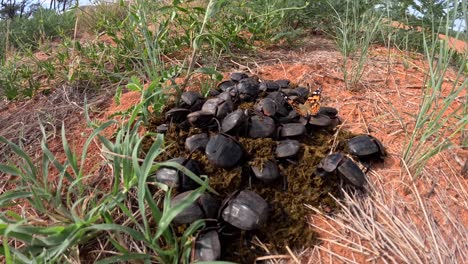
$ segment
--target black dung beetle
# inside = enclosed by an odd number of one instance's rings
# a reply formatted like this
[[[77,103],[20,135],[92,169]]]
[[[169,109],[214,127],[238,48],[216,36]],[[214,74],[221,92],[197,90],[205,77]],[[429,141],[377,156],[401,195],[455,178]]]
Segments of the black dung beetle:
[[[208,135],[205,133],[199,133],[201,134],[196,134],[186,138],[185,145],[186,150],[191,153],[192,152],[196,150],[198,150],[204,152],[209,139]]]
[[[274,121],[272,118],[265,116],[258,116],[256,115],[251,117],[249,121],[249,125],[248,136],[252,138],[264,138],[272,136],[275,130],[276,126]]]
[[[253,230],[257,229],[267,222],[269,210],[267,202],[259,195],[249,190],[243,190],[236,192],[224,201],[221,210],[221,216],[226,222],[242,230]]]
[[[273,162],[269,160],[265,162],[260,166],[251,166],[251,169],[255,177],[260,180],[266,183],[271,183],[273,182],[280,177],[280,172],[278,166]]]
[[[312,125],[311,126],[320,128],[329,127],[333,125],[332,119],[328,116],[326,115],[318,114],[314,116],[309,117],[308,124]]]
[[[218,134],[211,137],[205,149],[205,153],[209,161],[214,165],[218,167],[225,168],[230,168],[235,166],[241,159],[243,155],[243,151],[240,145],[231,138],[222,134]]]
[[[236,82],[229,80],[228,81],[224,81],[218,84],[218,89],[224,92],[228,90],[230,88],[235,86],[236,84]]]
[[[180,191],[185,191],[194,189],[200,186],[195,182],[188,176],[175,168],[171,167],[160,167],[155,173],[155,180],[177,189]],[[190,159],[180,158],[175,158],[167,161],[178,163],[183,166],[197,175],[201,174],[201,170],[198,161]]]
[[[318,112],[317,111],[317,115],[324,115],[329,117],[333,119],[334,118],[336,118],[338,114],[338,110],[336,108],[325,106],[321,106]]]
[[[219,98],[225,93],[221,93],[218,97],[208,99],[203,105],[201,109],[201,111],[210,113],[217,118],[220,119],[224,118],[228,113],[232,112],[234,107],[233,103],[230,98]]]
[[[301,143],[299,141],[295,140],[291,140],[287,139],[289,140],[282,140],[277,146],[275,152],[276,157],[279,158],[284,158],[286,159],[296,157],[299,152],[301,147]]]
[[[192,91],[188,91],[181,94],[181,107],[186,108],[193,112],[193,111],[197,111],[201,109],[201,107],[203,104],[203,98],[200,94],[200,93]]]
[[[280,136],[284,138],[291,137],[301,136],[301,135],[305,134],[306,130],[305,126],[303,124],[297,123],[287,123],[289,124],[284,124],[280,127],[279,128],[280,132]]]
[[[159,133],[164,134],[168,131],[169,127],[168,124],[162,124],[156,127],[156,132]]]
[[[300,117],[296,110],[292,110],[285,116],[281,117],[278,119],[280,123],[284,124],[299,120],[299,116]],[[306,124],[307,123],[303,123],[302,125]]]
[[[245,101],[253,101],[256,99],[260,92],[259,87],[260,85],[258,81],[258,77],[248,77],[250,78],[243,79],[236,85],[240,100]]]
[[[261,82],[259,87],[260,91],[263,91],[270,92],[279,90],[281,88],[279,84],[277,82],[269,80],[267,80],[262,82]]]
[[[278,107],[275,101],[272,100],[274,99],[269,98],[265,98],[260,100],[259,101],[255,106],[254,105],[256,111],[263,113],[263,115],[268,116],[273,116],[276,114]]]
[[[217,211],[220,207],[220,203],[208,193],[203,193],[195,202],[191,204],[177,215],[173,220],[173,224],[190,224],[199,219],[215,219]],[[175,196],[171,201],[171,207],[173,207],[179,203],[186,199],[187,196],[194,191],[188,191]]]
[[[187,116],[190,112],[190,110],[183,108],[174,108],[166,112],[165,116],[165,120],[169,122],[180,123],[186,120]]]
[[[187,118],[191,125],[201,128],[206,128],[211,126],[215,124],[214,117],[211,112],[207,112],[202,110],[200,111],[193,112],[189,114],[188,114]]]
[[[248,78],[248,75],[245,73],[241,72],[233,72],[232,74],[231,72],[230,78],[232,81],[237,82],[242,81],[240,80],[244,79]]]
[[[364,186],[365,180],[365,175],[361,168],[349,158],[341,153],[335,153],[329,155],[322,160],[317,167],[316,171],[316,175],[325,176],[330,174],[337,173],[341,177],[345,179],[353,185],[359,188]]]
[[[205,232],[203,231],[199,233],[195,241],[194,249],[192,252],[192,262],[209,261],[213,261],[218,260],[221,256],[221,245],[218,234],[215,230],[211,230]]]
[[[288,88],[290,84],[290,81],[286,79],[278,79],[280,80],[276,80],[275,83],[279,85],[280,88]]]
[[[223,119],[221,127],[223,132],[228,133],[235,131],[243,125],[244,125],[247,119],[246,115],[242,109],[238,109],[229,114]]]
[[[372,158],[382,159],[386,154],[385,150],[382,144],[379,140],[374,137],[370,135],[361,135],[350,139],[348,142],[348,148],[350,153],[362,159],[374,159]]]

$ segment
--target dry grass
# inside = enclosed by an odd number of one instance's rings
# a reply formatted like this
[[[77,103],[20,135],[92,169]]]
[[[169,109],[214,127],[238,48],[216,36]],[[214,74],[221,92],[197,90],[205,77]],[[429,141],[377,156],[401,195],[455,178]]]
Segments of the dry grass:
[[[433,174],[425,170],[424,176],[418,183],[411,180],[412,176],[408,173],[402,174],[400,185],[406,186],[402,189],[389,184],[382,174],[372,170],[366,198],[359,193],[347,194],[343,201],[338,201],[342,209],[336,216],[329,216],[315,208],[307,206],[326,220],[327,227],[314,223],[310,223],[313,227],[327,234],[323,241],[335,248],[343,248],[344,251],[331,251],[326,247],[320,245],[310,258],[316,260],[323,256],[320,262],[331,261],[338,261],[344,263],[360,263],[364,256],[365,262],[387,263],[461,263],[468,258],[468,233],[464,221],[463,214],[467,207],[468,195],[465,184],[457,178],[456,172],[449,170],[449,174],[445,173]],[[459,206],[460,210],[449,209],[452,205]],[[428,191],[422,192],[429,185]],[[440,183],[434,185],[435,180]]]

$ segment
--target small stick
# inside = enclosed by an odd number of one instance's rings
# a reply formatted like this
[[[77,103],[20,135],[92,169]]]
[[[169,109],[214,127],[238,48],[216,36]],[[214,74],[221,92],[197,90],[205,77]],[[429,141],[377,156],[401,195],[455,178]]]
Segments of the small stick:
[[[297,258],[293,253],[289,247],[290,246],[286,246],[286,249],[293,259],[297,264],[300,264],[299,260]]]

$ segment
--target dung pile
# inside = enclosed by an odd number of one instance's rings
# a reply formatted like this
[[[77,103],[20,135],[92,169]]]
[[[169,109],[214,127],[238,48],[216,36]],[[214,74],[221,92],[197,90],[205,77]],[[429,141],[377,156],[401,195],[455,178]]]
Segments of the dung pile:
[[[261,81],[255,76],[250,77],[243,73],[233,73],[230,80],[224,81],[205,98],[196,92],[184,92],[178,102],[152,118],[148,130],[164,133],[167,151],[158,157],[158,161],[172,160],[181,164],[195,173],[207,175],[211,186],[220,196],[206,193],[194,204],[175,218],[173,224],[180,228],[198,219],[209,219],[207,228],[197,237],[193,259],[206,261],[219,259],[251,264],[256,257],[267,254],[256,241],[260,241],[276,253],[283,253],[284,246],[295,247],[305,247],[315,245],[315,233],[308,227],[307,218],[310,212],[303,204],[309,204],[329,210],[336,208],[335,202],[330,196],[340,197],[343,184],[356,188],[363,188],[365,181],[365,173],[360,165],[381,159],[385,154],[384,148],[378,140],[369,135],[355,136],[348,132],[335,129],[339,124],[338,111],[334,108],[320,105],[321,89],[317,89],[311,93],[307,87],[292,87],[288,80]],[[173,187],[178,194],[172,200],[173,205],[185,198],[198,185],[187,176],[173,168],[162,168],[155,173],[152,179]]]

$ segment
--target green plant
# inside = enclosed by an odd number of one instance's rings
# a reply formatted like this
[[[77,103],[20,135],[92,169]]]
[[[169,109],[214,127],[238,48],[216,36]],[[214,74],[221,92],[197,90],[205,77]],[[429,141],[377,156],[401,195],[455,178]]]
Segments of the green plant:
[[[378,14],[375,10],[374,6],[375,2],[359,0],[348,0],[329,3],[334,13],[335,24],[332,27],[333,31],[332,33],[339,50],[343,57],[342,70],[347,89],[357,89],[366,65],[370,45],[372,44],[382,23],[383,14]],[[345,5],[344,11],[342,6],[338,5]]]
[[[100,135],[102,131],[117,123],[112,120],[96,127],[84,144],[80,156],[73,152],[67,141],[64,127],[62,127],[62,140],[66,161],[60,163],[47,146],[47,131],[42,127],[44,137],[41,145],[43,154],[42,163],[38,165],[17,145],[0,136],[0,141],[10,146],[20,159],[18,165],[0,164],[0,171],[17,177],[16,188],[0,195],[0,233],[3,238],[3,247],[0,254],[4,255],[7,263],[29,263],[34,262],[61,263],[75,259],[79,262],[80,248],[85,244],[90,244],[103,237],[108,241],[108,252],[113,252],[97,263],[111,263],[124,260],[128,261],[137,260],[166,263],[188,263],[194,234],[205,225],[200,221],[195,222],[187,229],[180,240],[176,236],[170,224],[175,215],[197,199],[206,189],[213,191],[208,185],[206,176],[200,178],[181,166],[173,162],[155,163],[154,159],[164,151],[163,135],[149,133],[140,137],[139,128],[141,122],[137,121],[138,113],[145,102],[141,102],[130,114],[126,122],[121,124],[113,142]],[[164,199],[157,195],[153,196],[147,182],[149,176],[161,166],[175,167],[200,184],[200,188],[196,189],[185,201],[173,207],[169,203],[172,191],[165,184],[153,183],[160,189],[165,191]],[[91,175],[86,175],[85,161],[87,157],[89,147],[95,137],[99,137],[103,145],[103,152],[112,168],[111,180],[113,184],[109,191],[95,186]],[[140,159],[142,140],[148,136],[154,136],[155,140],[144,159]],[[36,214],[27,216],[16,213],[13,207],[26,202]],[[52,185],[49,172],[52,167],[58,171],[58,178]],[[133,241],[137,241],[140,248],[132,250],[130,244],[134,245]],[[20,242],[22,247],[13,247],[12,241]],[[93,123],[88,119],[89,125]]]
[[[0,65],[0,96],[4,96],[8,100],[14,100],[22,98],[32,98],[36,91],[40,88],[41,84],[36,77],[40,74],[40,70],[37,66],[19,62],[17,58],[12,58],[7,62],[3,65]]]
[[[466,102],[456,107],[450,108],[458,97],[467,89],[468,83],[464,71],[467,57],[465,55],[459,63],[461,65],[447,95],[443,95],[443,83],[453,62],[455,50],[450,49],[446,40],[433,40],[431,44],[424,41],[425,57],[427,61],[428,67],[427,79],[423,88],[423,95],[418,112],[415,116],[416,123],[413,131],[409,133],[407,143],[403,151],[403,159],[405,164],[415,177],[420,175],[429,159],[441,152],[455,145],[453,142],[454,137],[460,133],[468,124],[468,119]],[[448,13],[445,23],[445,34],[447,34],[456,17],[456,13]],[[466,0],[464,0],[460,3],[462,11],[466,14]],[[448,1],[447,4],[453,4],[458,7],[458,1]],[[440,27],[433,26],[432,29],[435,33]],[[459,39],[457,35],[454,39]]]

